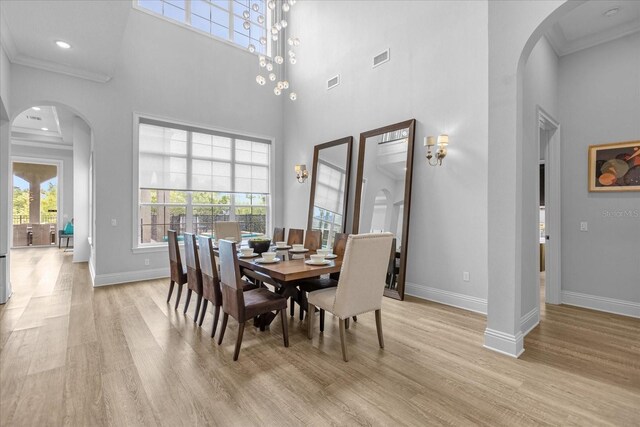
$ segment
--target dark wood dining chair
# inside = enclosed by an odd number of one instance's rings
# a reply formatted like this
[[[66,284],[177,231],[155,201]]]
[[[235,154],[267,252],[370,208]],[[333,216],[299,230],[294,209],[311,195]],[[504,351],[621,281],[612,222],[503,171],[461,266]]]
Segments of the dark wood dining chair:
[[[276,242],[281,241],[285,241],[285,228],[280,228],[276,227],[273,232],[272,241],[273,244],[276,244]]]
[[[187,272],[185,267],[182,263],[178,243],[178,233],[174,230],[168,230],[168,243],[169,251],[170,273],[170,286],[167,299],[167,303],[169,303],[176,283],[178,284],[178,290],[174,309],[177,310],[181,296],[183,286],[187,281]]]
[[[233,359],[237,360],[239,355],[246,321],[260,315],[275,311],[280,313],[284,345],[285,347],[289,346],[287,318],[285,314],[287,303],[285,298],[263,287],[244,292],[245,281],[242,281],[236,253],[236,244],[226,240],[219,240],[220,276],[222,299],[223,318],[218,343],[222,343],[229,315],[238,320],[238,332]]]
[[[220,311],[222,304],[222,297],[219,274],[215,259],[213,248],[213,241],[210,237],[202,236],[198,236],[200,260],[202,275],[203,295],[204,301],[200,318],[199,325],[202,326],[209,300],[213,306],[214,310],[214,315],[211,336],[213,338],[217,329]],[[243,291],[246,291],[257,288],[257,286],[247,282],[243,282]]]
[[[196,307],[193,320],[197,322],[202,300],[203,288],[202,279],[202,275],[198,253],[196,247],[196,238],[194,234],[183,232],[185,247],[185,254],[187,270],[187,284],[188,290],[184,310],[184,314],[186,314],[191,298],[192,292],[196,292],[197,298]]]
[[[306,230],[305,236],[304,247],[311,251],[315,251],[322,248],[322,232],[319,230]]]
[[[290,245],[297,244],[301,244],[303,243],[304,235],[304,230],[300,229],[290,229],[288,234],[287,245],[292,246]]]

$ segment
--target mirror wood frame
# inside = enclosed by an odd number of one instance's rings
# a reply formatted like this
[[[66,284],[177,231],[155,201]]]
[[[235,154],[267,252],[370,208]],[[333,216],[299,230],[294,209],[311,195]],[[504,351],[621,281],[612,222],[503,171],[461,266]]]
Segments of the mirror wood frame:
[[[345,187],[343,205],[343,211],[342,232],[346,232],[346,227],[348,208],[348,200],[350,184],[351,166],[353,140],[352,136],[342,138],[314,146],[314,151],[311,181],[311,191],[309,201],[309,205],[307,229],[311,231],[313,222],[313,209],[315,198],[315,194],[317,179],[318,162],[319,160],[320,150],[346,144],[347,146],[346,170]]]
[[[353,233],[358,235],[359,231],[362,190],[366,144],[367,138],[390,132],[406,129],[409,129],[407,152],[406,168],[404,194],[404,207],[402,229],[402,242],[403,250],[401,251],[398,281],[397,286],[395,290],[385,288],[384,293],[385,296],[400,300],[404,299],[408,242],[409,223],[411,202],[411,195],[413,164],[413,159],[416,119],[412,119],[405,121],[368,131],[360,134],[356,184],[356,190],[353,221]]]

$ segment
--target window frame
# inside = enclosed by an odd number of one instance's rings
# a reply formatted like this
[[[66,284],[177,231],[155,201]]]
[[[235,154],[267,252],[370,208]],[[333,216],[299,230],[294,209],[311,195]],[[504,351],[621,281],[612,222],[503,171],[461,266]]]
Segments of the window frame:
[[[158,126],[164,126],[168,127],[177,126],[200,130],[233,135],[238,139],[245,138],[262,139],[269,144],[269,161],[268,166],[269,186],[267,195],[268,199],[266,209],[267,219],[265,230],[267,234],[275,222],[274,216],[276,199],[273,193],[275,186],[275,138],[250,132],[210,126],[142,113],[133,112],[132,175],[132,182],[133,218],[131,231],[132,235],[132,253],[158,252],[166,251],[167,243],[145,244],[140,244],[138,230],[140,219],[140,207],[139,162],[140,155],[139,146],[139,127],[142,122],[156,122]],[[184,190],[188,196],[186,204],[188,213],[188,206],[195,207],[202,207],[201,204],[194,205],[191,201],[191,190]],[[257,205],[235,205],[233,196],[229,205],[230,212],[241,206],[255,207]],[[235,160],[235,149],[232,149],[232,157],[230,161],[233,181]],[[193,217],[186,215],[185,220],[188,227],[192,227]],[[159,206],[171,206],[170,202],[156,205]],[[189,146],[192,138],[188,136]],[[237,164],[245,164],[243,161]]]
[[[272,41],[270,34],[270,29],[273,18],[273,11],[267,7],[266,0],[264,7],[265,11],[264,13],[265,21],[264,25],[265,35],[267,41],[264,54],[257,50],[252,53],[245,47],[234,42],[234,29],[233,27],[234,17],[243,17],[234,13],[233,4],[236,0],[226,0],[230,3],[228,11],[229,15],[228,30],[229,36],[225,38],[220,37],[192,26],[191,21],[191,0],[185,0],[185,21],[178,21],[141,6],[138,4],[138,0],[131,0],[133,9],[146,14],[197,33],[201,35],[207,36],[214,40],[227,44],[255,56],[264,55],[268,57],[272,57],[274,43],[280,43]],[[212,4],[212,6],[222,9],[218,5]],[[254,25],[261,25],[256,22],[251,21]],[[251,39],[249,36],[249,41],[251,44]],[[257,43],[259,44],[259,35]]]

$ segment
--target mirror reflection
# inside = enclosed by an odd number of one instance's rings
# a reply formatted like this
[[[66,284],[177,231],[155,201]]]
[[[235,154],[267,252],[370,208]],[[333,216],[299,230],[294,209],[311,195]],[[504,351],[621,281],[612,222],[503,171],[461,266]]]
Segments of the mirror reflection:
[[[406,263],[403,245],[406,236],[405,199],[410,193],[411,166],[414,126],[414,120],[401,123],[361,134],[359,158],[356,204],[356,216],[354,220],[354,233],[373,233],[390,232],[395,235],[394,242],[390,255],[385,294],[402,299],[404,292],[404,267]],[[409,189],[405,188],[408,183]]]
[[[335,233],[343,233],[345,226],[351,150],[352,146],[352,137],[342,139],[318,145],[314,148],[314,160],[312,176],[312,186],[310,202],[308,228],[322,231],[322,245],[326,247],[333,247]]]

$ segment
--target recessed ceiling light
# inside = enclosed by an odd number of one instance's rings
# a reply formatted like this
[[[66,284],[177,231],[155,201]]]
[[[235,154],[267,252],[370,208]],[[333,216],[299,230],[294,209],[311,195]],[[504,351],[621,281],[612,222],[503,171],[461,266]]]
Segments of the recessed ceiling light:
[[[55,42],[58,47],[65,49],[67,49],[71,48],[71,45],[65,41],[59,40]]]
[[[607,17],[611,17],[615,15],[619,12],[619,8],[616,7],[608,10],[603,13],[604,16]]]
[[[40,129],[43,131],[48,131],[48,128],[44,127]]]
[[[42,109],[39,107],[33,107],[31,108],[35,111],[39,111]]]

